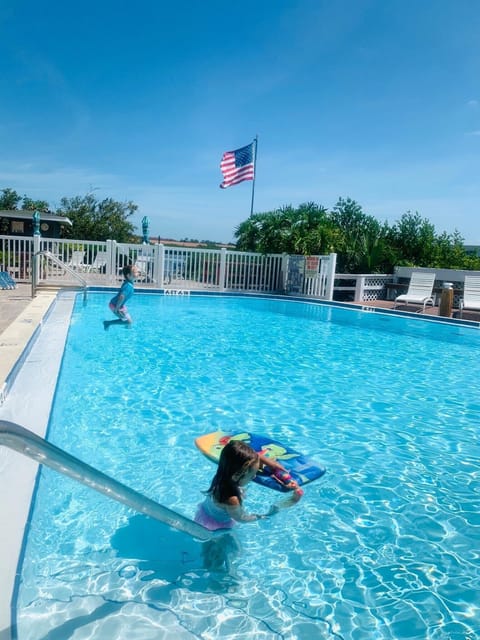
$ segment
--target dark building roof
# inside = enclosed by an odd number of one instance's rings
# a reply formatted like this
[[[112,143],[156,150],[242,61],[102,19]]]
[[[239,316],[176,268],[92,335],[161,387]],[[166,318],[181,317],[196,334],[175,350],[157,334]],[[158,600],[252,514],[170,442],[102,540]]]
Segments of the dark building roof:
[[[4,218],[27,219],[31,221],[34,211],[28,210],[0,210],[0,218]],[[40,212],[40,221],[51,222],[57,222],[63,224],[72,225],[71,220],[67,217],[60,216],[50,213],[46,213]]]

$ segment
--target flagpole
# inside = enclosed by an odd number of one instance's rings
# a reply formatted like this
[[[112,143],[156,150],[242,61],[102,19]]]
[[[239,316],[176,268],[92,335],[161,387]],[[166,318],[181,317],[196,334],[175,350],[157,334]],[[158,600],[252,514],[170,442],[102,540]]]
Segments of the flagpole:
[[[251,209],[250,216],[253,216],[254,198],[255,183],[256,175],[256,166],[257,152],[258,138],[258,134],[257,134],[254,140],[255,145],[254,160],[254,177],[252,183],[252,190],[251,205]]]

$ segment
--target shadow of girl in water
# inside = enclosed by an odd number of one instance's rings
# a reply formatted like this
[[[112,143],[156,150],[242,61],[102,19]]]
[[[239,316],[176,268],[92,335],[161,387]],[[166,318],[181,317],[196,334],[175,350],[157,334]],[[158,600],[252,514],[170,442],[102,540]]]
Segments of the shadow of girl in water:
[[[203,566],[205,570],[213,572],[225,572],[234,577],[235,573],[232,561],[239,555],[240,549],[240,544],[232,533],[228,532],[220,535],[213,539],[203,543],[202,550]]]

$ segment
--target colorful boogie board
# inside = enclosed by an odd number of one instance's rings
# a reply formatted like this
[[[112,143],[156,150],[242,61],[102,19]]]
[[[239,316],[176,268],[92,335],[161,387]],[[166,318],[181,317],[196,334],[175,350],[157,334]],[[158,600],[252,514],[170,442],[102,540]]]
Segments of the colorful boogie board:
[[[301,454],[285,445],[264,436],[246,432],[241,432],[233,434],[228,434],[222,431],[217,431],[199,437],[195,440],[195,444],[203,454],[214,462],[218,463],[221,451],[230,439],[240,440],[251,446],[254,450],[266,457],[280,462],[300,486],[321,477],[327,470],[320,466],[313,460]],[[270,488],[280,491],[289,491],[272,477],[267,471],[257,474],[255,481]]]

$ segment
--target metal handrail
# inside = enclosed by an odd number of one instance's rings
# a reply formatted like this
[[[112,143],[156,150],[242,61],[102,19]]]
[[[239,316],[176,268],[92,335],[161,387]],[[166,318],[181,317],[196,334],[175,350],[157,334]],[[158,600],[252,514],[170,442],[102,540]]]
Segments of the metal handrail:
[[[186,533],[197,539],[208,540],[216,536],[215,532],[209,530],[199,524],[143,495],[82,461],[19,425],[5,420],[0,420],[0,444],[29,457],[36,461],[97,491],[139,512]]]
[[[85,293],[88,286],[87,281],[83,277],[48,250],[42,250],[37,252],[33,256],[32,285],[32,297],[34,297],[37,289],[37,276],[38,272],[37,267],[37,257],[42,256],[48,258],[53,263],[60,267],[70,274],[80,282]]]

